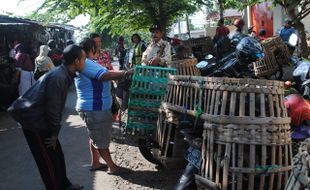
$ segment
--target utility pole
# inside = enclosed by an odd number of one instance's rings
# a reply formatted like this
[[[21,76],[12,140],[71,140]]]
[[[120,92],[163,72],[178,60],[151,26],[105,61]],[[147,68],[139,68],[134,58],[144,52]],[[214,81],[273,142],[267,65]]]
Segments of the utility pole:
[[[186,14],[186,20],[187,32],[190,39],[191,37],[190,30],[189,21],[188,14]]]
[[[180,17],[178,17],[178,33],[180,37],[181,35],[181,28]]]

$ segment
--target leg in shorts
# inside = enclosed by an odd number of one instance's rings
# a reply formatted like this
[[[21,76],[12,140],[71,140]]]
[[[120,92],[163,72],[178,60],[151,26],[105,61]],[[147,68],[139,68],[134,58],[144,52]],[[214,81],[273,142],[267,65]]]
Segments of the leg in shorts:
[[[90,139],[92,140],[92,143],[96,149],[107,149],[109,146],[111,138],[112,128],[112,114],[110,110],[105,110],[107,111],[96,111],[88,112],[80,111],[79,113],[82,119],[85,121]]]

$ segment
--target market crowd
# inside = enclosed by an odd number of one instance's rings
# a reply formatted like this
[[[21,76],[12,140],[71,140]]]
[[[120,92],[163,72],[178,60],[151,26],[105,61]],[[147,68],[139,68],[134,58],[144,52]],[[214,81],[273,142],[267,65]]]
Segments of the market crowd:
[[[133,65],[166,66],[171,59],[186,58],[181,41],[176,34],[170,42],[163,40],[163,31],[159,24],[155,24],[150,27],[152,41],[147,46],[138,34],[133,34],[131,38],[133,45],[131,56],[125,50],[123,37],[118,38],[115,54],[119,59],[120,70],[114,70],[111,61],[111,57],[103,48],[100,34],[92,33],[76,44],[70,39],[63,51],[57,48],[55,41],[50,39],[47,44],[39,46],[39,56],[34,56],[29,52],[24,44],[12,41],[11,45],[12,49],[9,54],[11,61],[19,72],[19,83],[18,90],[19,98],[7,109],[11,115],[22,127],[23,132],[37,165],[47,190],[83,189],[82,185],[74,184],[67,178],[64,155],[58,137],[61,127],[62,112],[64,108],[69,88],[71,84],[75,85],[77,100],[75,108],[81,118],[85,123],[89,137],[89,145],[91,160],[90,171],[103,170],[112,175],[118,175],[130,172],[129,168],[123,168],[115,164],[111,156],[109,149],[113,121],[117,112],[114,107],[114,93],[112,81],[127,80],[133,73]],[[222,57],[223,51],[226,51],[227,37],[230,32],[224,25],[224,21],[220,19],[214,40],[218,57]],[[239,20],[234,23],[237,28],[235,32],[242,32],[244,20]],[[99,162],[101,156],[106,163]],[[128,63],[128,56],[132,57]],[[171,55],[172,50],[175,56]]]
[[[114,70],[111,63],[111,57],[102,47],[101,35],[92,32],[89,36],[84,38],[77,44],[72,41],[68,41],[67,45],[63,51],[57,48],[54,40],[50,40],[46,45],[41,45],[39,55],[34,58],[27,52],[24,44],[13,41],[10,53],[10,57],[13,63],[20,74],[20,80],[18,89],[19,97],[7,110],[11,115],[22,127],[23,132],[37,165],[46,188],[52,190],[83,189],[82,185],[71,183],[67,176],[64,155],[58,137],[61,127],[62,112],[64,108],[69,88],[71,84],[75,85],[77,97],[76,107],[75,108],[81,118],[85,123],[89,136],[89,146],[91,158],[91,162],[90,171],[103,170],[112,175],[117,175],[129,173],[130,170],[116,165],[111,156],[109,149],[112,128],[113,116],[113,86],[112,81],[130,78],[133,73],[133,69],[129,69],[136,65],[142,65],[165,66],[166,63],[171,60],[171,50],[170,43],[162,39],[162,30],[159,25],[154,25],[149,28],[152,36],[152,42],[146,47],[138,34],[133,34],[131,40],[134,45],[133,50],[132,61],[124,71],[124,60],[126,55],[124,52],[123,36],[119,38],[115,52],[119,59],[121,70]],[[101,156],[106,163],[99,162]]]

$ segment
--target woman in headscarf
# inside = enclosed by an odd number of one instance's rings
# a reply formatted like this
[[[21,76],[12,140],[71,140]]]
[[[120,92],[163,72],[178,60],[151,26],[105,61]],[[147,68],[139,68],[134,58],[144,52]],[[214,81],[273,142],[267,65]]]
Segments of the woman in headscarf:
[[[24,45],[19,43],[15,46],[16,54],[16,64],[15,62],[16,69],[20,70],[21,71],[19,87],[19,96],[23,95],[33,84],[35,81],[33,77],[34,66],[33,62],[32,62],[29,54],[27,52],[26,54],[26,49]]]
[[[40,52],[39,56],[35,59],[35,63],[36,69],[34,77],[36,81],[37,80],[43,75],[47,72],[55,67],[52,61],[48,56],[49,48],[47,45],[41,45],[40,48]]]

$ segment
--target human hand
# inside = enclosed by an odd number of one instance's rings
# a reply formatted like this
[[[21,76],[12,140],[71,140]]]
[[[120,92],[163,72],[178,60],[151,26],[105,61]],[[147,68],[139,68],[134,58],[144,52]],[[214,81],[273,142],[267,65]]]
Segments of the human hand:
[[[160,62],[160,58],[158,57],[156,57],[150,60],[150,65],[154,65],[155,66],[159,64]]]
[[[134,69],[130,69],[126,71],[126,75],[128,76],[129,75],[133,75],[134,71]]]
[[[50,138],[46,138],[44,139],[46,147],[48,148],[52,147],[53,149],[54,150],[55,150],[57,142],[57,136],[53,136]]]

